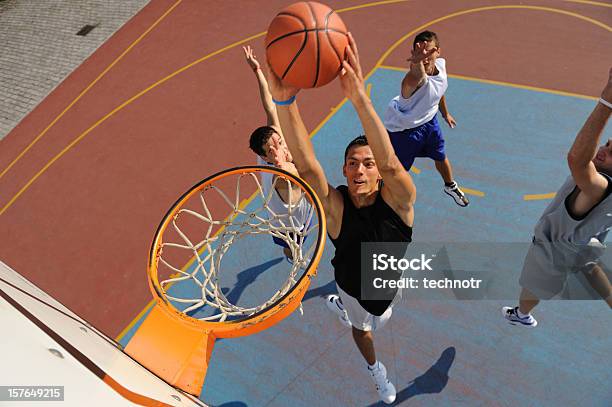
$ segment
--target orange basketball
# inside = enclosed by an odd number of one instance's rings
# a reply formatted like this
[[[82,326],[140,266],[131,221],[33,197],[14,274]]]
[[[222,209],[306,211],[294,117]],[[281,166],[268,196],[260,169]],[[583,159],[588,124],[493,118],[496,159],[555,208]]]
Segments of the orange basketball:
[[[322,86],[333,80],[339,73],[348,43],[347,28],[336,12],[324,4],[309,1],[296,3],[289,6],[281,11],[272,21],[268,29],[265,41],[267,59],[273,71],[284,83],[301,88],[309,88]]]

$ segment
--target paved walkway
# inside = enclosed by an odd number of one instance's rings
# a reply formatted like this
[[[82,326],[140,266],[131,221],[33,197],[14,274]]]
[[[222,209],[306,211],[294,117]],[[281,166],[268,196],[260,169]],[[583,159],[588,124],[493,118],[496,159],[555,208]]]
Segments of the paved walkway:
[[[69,74],[87,58],[128,20],[147,4],[149,0],[93,0],[79,1],[57,0],[34,1],[22,0],[0,0],[0,140],[4,137]],[[92,25],[96,27],[85,36],[75,35],[86,25]]]

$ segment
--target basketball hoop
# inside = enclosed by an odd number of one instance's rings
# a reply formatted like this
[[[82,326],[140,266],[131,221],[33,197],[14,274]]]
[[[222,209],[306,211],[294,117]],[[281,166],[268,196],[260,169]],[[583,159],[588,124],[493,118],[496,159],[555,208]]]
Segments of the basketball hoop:
[[[250,335],[268,328],[282,320],[298,307],[316,271],[324,247],[326,232],[325,218],[320,201],[310,186],[302,180],[281,169],[261,166],[247,166],[229,169],[206,178],[181,196],[165,215],[156,232],[149,256],[148,280],[156,304],[126,348],[126,352],[171,384],[195,395],[200,394],[215,339]],[[292,262],[286,262],[281,258],[270,261],[270,252],[274,257],[278,247],[272,244],[272,238],[290,250]],[[265,295],[255,288],[253,296],[244,294],[260,280],[277,285]],[[266,177],[272,177],[272,187],[266,192],[262,181]],[[235,288],[224,287],[233,281]],[[258,304],[243,304],[247,300]]]

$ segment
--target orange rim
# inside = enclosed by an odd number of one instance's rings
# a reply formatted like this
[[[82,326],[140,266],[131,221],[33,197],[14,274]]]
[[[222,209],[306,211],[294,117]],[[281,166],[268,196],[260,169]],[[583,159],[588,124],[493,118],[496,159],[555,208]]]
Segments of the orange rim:
[[[178,199],[167,212],[157,229],[151,248],[148,263],[148,273],[149,285],[154,298],[160,306],[168,311],[183,324],[199,328],[208,333],[213,333],[215,337],[234,337],[250,335],[268,328],[286,317],[298,307],[312,279],[316,274],[317,267],[323,252],[326,235],[326,228],[325,215],[318,197],[311,187],[303,180],[281,169],[263,166],[242,166],[225,170],[208,177],[195,185]],[[158,260],[161,254],[162,236],[176,213],[192,196],[215,182],[225,177],[237,174],[244,174],[253,172],[266,172],[282,176],[299,185],[306,194],[316,211],[319,222],[316,245],[313,256],[307,268],[295,285],[283,296],[267,308],[245,318],[231,321],[218,322],[202,321],[191,317],[176,309],[165,297],[158,279]]]

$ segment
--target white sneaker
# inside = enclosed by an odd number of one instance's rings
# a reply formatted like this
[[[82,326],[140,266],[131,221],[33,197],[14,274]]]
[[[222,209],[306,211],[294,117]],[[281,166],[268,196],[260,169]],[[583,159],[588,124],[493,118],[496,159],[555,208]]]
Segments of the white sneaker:
[[[518,307],[503,307],[502,310],[504,316],[511,324],[515,325],[518,323],[524,326],[529,327],[536,327],[538,323],[536,319],[529,314],[523,318],[518,315]]]
[[[341,300],[338,295],[328,295],[326,298],[326,305],[332,312],[338,316],[340,321],[343,325],[347,327],[351,327],[352,325],[349,319],[346,311],[342,304]]]
[[[444,192],[448,195],[452,197],[457,205],[464,207],[468,206],[469,201],[463,192],[458,186],[456,182],[454,182],[449,186],[444,186]]]
[[[381,400],[386,404],[390,404],[394,402],[396,398],[396,390],[394,386],[387,378],[387,372],[385,366],[381,362],[377,362],[373,370],[368,365],[368,370],[372,378],[375,383],[378,394]]]

